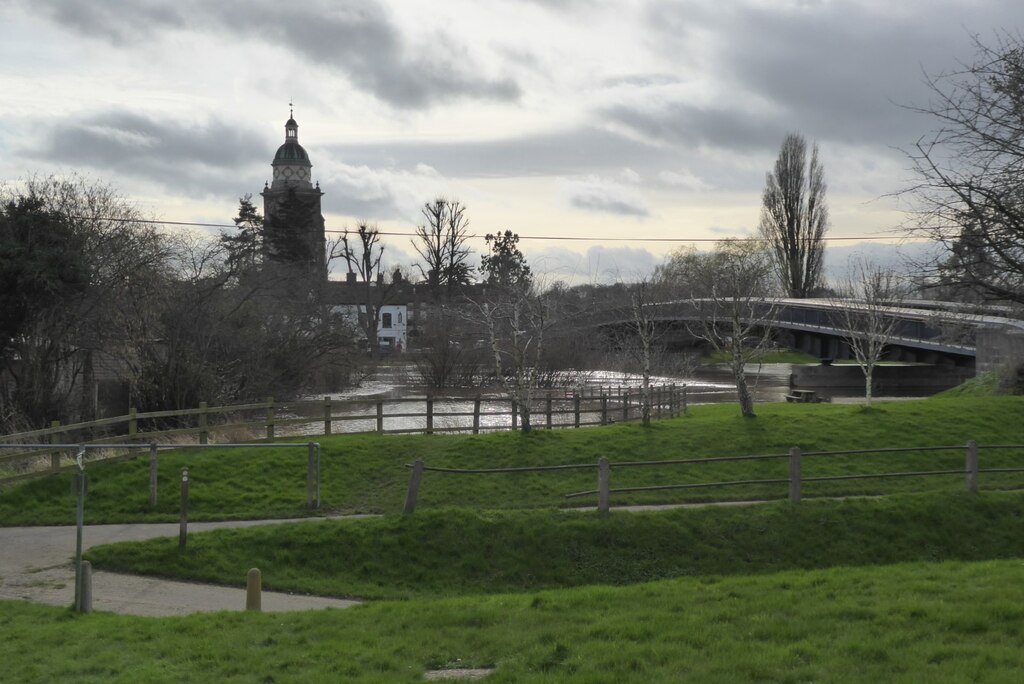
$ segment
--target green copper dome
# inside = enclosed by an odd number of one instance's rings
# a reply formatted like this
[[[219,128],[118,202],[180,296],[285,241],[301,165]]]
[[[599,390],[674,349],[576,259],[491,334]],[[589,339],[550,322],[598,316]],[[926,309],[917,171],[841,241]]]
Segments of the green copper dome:
[[[281,145],[278,149],[274,158],[274,162],[296,162],[309,164],[309,159],[307,154],[303,147],[296,142],[290,141]]]

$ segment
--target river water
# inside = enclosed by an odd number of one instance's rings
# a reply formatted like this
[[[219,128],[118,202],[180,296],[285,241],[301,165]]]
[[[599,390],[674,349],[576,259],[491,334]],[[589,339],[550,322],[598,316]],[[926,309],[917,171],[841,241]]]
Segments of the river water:
[[[383,402],[384,430],[418,432],[426,430],[426,396],[413,367],[406,365],[382,366],[357,387],[329,395],[332,400],[346,400],[345,408],[334,412],[335,416],[346,415],[352,418],[332,420],[332,433],[375,431],[377,424],[377,401]],[[444,391],[445,398],[433,400],[434,428],[438,430],[471,430],[473,422],[474,399],[481,398],[479,427],[482,431],[511,429],[509,400],[493,388]],[[689,376],[652,376],[652,384],[685,386],[688,405],[736,402],[736,391],[730,371],[725,366],[703,366]],[[566,425],[574,422],[570,400],[563,398],[575,388],[584,396],[601,390],[614,396],[628,388],[635,391],[641,384],[641,377],[635,374],[607,371],[590,371],[574,375],[570,388],[554,391],[554,411],[563,410],[567,413],[552,416],[552,425]],[[791,364],[764,364],[748,366],[747,382],[756,403],[782,402],[790,388]],[[830,388],[825,395],[830,401],[845,402],[863,400],[861,388]],[[581,422],[599,422],[600,399],[585,400],[583,400]],[[324,434],[323,420],[311,415],[314,422],[288,430],[292,434]],[[546,423],[544,392],[540,391],[533,407],[533,425],[540,427]],[[876,397],[879,401],[910,396]]]

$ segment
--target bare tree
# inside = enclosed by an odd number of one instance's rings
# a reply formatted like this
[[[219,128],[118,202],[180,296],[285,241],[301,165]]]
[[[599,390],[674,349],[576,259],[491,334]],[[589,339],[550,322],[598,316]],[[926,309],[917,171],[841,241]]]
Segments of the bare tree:
[[[908,227],[912,233],[934,239],[945,247],[946,258],[932,265],[939,282],[980,294],[985,299],[1024,303],[1024,38],[1006,31],[990,46],[975,38],[976,55],[971,63],[960,64],[956,69],[925,78],[932,95],[930,104],[910,108],[933,118],[938,127],[922,138],[907,152],[918,178],[917,183],[903,192],[916,199],[916,217]]]
[[[519,289],[509,295],[475,303],[475,309],[485,330],[493,361],[494,374],[504,391],[516,403],[521,431],[530,432],[532,428],[531,418],[534,395],[539,388],[544,348],[545,334],[551,323],[545,300],[531,290]]]
[[[776,306],[773,297],[770,260],[762,243],[727,240],[718,243],[714,252],[679,251],[673,256],[664,271],[674,274],[676,287],[688,289],[696,321],[690,329],[691,334],[706,341],[715,351],[727,353],[729,367],[737,388],[737,396],[743,417],[755,417],[753,403],[744,372],[746,364],[764,352],[770,346]]]
[[[426,222],[416,228],[416,237],[413,241],[413,246],[424,261],[424,265],[417,265],[434,299],[439,299],[442,294],[450,300],[456,288],[469,282],[470,270],[468,263],[470,251],[467,245],[469,223],[464,206],[457,201],[438,198],[432,202],[425,204],[421,211]]]
[[[894,310],[902,303],[905,292],[900,277],[891,269],[875,266],[861,260],[851,264],[849,279],[839,287],[840,297],[829,298],[833,308],[831,319],[843,333],[845,339],[865,377],[865,406],[871,407],[874,369],[882,358],[899,324],[899,318]]]
[[[355,275],[358,283],[362,289],[361,304],[364,310],[360,316],[360,323],[366,338],[371,355],[375,359],[381,358],[377,332],[379,327],[382,308],[391,301],[397,290],[399,282],[392,278],[390,282],[385,282],[385,276],[382,265],[384,250],[377,227],[362,223],[357,228],[354,239],[350,240],[350,232],[346,229],[339,239],[330,246],[330,259],[341,258],[346,262],[348,273]]]
[[[826,185],[816,143],[812,146],[809,164],[807,158],[807,145],[803,137],[795,132],[785,137],[773,171],[767,172],[759,230],[771,249],[772,261],[783,289],[789,297],[800,298],[811,297],[821,284],[824,247],[823,239],[828,227],[828,211],[825,202]]]

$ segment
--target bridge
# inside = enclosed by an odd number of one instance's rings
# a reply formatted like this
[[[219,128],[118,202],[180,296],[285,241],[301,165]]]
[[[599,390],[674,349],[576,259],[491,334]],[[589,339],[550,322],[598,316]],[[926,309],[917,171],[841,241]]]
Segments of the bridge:
[[[967,366],[974,365],[980,370],[987,370],[1013,358],[1024,359],[1024,321],[1013,317],[1010,307],[978,305],[914,299],[886,308],[883,315],[897,318],[887,358],[894,360]],[[769,298],[752,303],[747,308],[745,322],[762,323],[792,337],[788,346],[821,358],[850,359],[849,347],[845,340],[850,334],[839,322],[839,310],[855,313],[866,308],[862,301],[852,300]],[[665,302],[654,305],[654,320],[667,329],[686,330],[686,324],[702,319],[701,305],[709,301],[697,299]],[[629,325],[631,320],[627,314],[619,313],[594,322],[601,327],[621,327]]]

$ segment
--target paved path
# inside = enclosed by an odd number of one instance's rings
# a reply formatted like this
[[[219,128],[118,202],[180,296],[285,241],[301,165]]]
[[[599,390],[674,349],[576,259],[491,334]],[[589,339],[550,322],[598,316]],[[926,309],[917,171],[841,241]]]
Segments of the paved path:
[[[60,606],[70,606],[74,600],[74,557],[77,529],[71,527],[18,527],[0,528],[0,599],[20,599]],[[93,610],[149,616],[163,616],[223,610],[243,610],[245,603],[245,590],[238,588],[165,580],[148,577],[93,571]],[[125,541],[134,541],[167,536],[178,536],[178,523],[94,525],[84,527],[83,547]],[[319,608],[347,608],[359,603],[354,601],[264,591],[262,599],[263,611],[286,611]],[[264,524],[302,522],[309,519],[272,521],[236,521],[189,524],[189,533],[229,527],[245,527]]]

